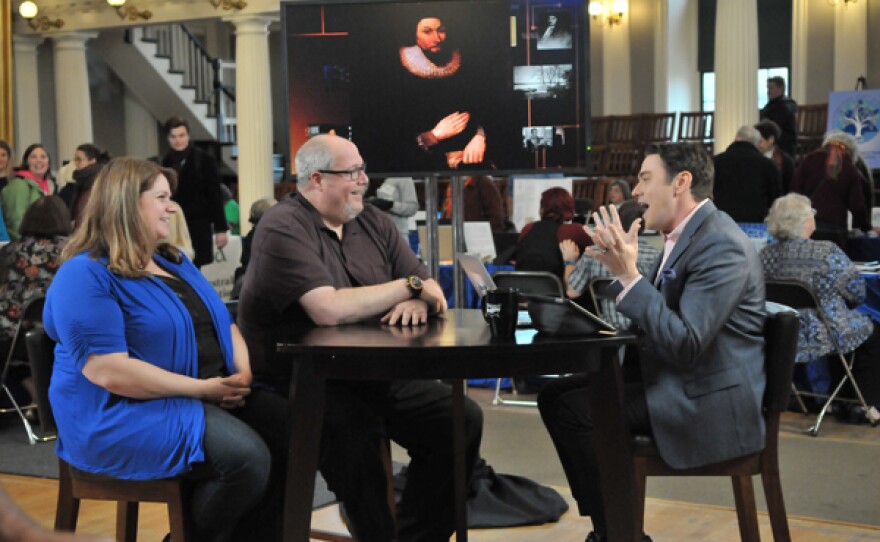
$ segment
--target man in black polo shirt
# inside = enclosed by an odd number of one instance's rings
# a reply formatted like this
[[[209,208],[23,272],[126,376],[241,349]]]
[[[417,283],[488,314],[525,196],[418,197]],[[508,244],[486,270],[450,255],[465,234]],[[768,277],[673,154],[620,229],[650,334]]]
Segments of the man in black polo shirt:
[[[377,208],[362,203],[369,181],[358,148],[345,138],[319,134],[305,143],[296,155],[298,193],[264,213],[256,233],[240,299],[238,322],[248,344],[256,380],[269,384],[283,394],[288,388],[290,363],[275,359],[275,343],[298,326],[335,325],[379,318],[391,325],[418,326],[447,308],[442,290],[403,240],[391,220]],[[399,540],[447,541],[454,530],[452,455],[452,400],[450,387],[434,381],[328,381],[319,470],[347,509],[354,535],[360,542]],[[379,453],[382,438],[386,435],[408,450],[412,459],[407,474],[407,485],[395,519],[386,503],[386,477]],[[465,400],[467,465],[475,464],[481,439],[482,413],[473,401]]]

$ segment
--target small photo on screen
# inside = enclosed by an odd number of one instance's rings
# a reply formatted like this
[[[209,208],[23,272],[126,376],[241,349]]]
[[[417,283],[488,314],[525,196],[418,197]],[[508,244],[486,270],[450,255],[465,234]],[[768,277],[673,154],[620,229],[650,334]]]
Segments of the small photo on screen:
[[[534,17],[537,23],[537,50],[546,50],[571,49],[572,43],[571,16],[569,12],[553,8],[536,8]]]
[[[543,148],[553,147],[554,126],[531,126],[531,127],[522,127],[523,147],[532,151],[537,151]]]
[[[555,98],[567,92],[571,86],[572,64],[562,64],[560,65],[514,66],[514,90],[522,94],[529,99]]]

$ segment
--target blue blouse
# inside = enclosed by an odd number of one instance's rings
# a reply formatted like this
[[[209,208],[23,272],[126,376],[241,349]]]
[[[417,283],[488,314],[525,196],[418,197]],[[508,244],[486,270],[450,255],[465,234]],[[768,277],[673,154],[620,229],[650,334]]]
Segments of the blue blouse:
[[[172,372],[198,378],[196,337],[190,314],[172,290],[160,280],[152,277],[130,278],[114,274],[106,268],[106,259],[93,259],[83,252],[62,264],[48,291],[44,313],[44,324],[48,334],[56,342],[54,367],[49,393],[58,429],[57,455],[78,469],[125,479],[153,479],[173,476],[189,471],[191,463],[203,461],[204,410],[200,400],[186,397],[170,397],[147,400],[133,399],[116,395],[93,383],[81,373],[90,354],[124,353]],[[212,315],[226,365],[230,374],[234,373],[230,317],[221,299],[195,266],[185,256],[179,265],[157,255],[153,259],[169,272],[192,285]]]
[[[832,242],[803,239],[791,239],[769,244],[763,248],[760,254],[766,279],[798,280],[809,285],[816,295],[830,323],[832,338],[813,310],[801,310],[801,326],[796,361],[800,363],[811,361],[834,351],[834,341],[839,345],[844,354],[854,350],[869,337],[873,330],[872,320],[853,309],[865,300],[865,282],[844,252]]]

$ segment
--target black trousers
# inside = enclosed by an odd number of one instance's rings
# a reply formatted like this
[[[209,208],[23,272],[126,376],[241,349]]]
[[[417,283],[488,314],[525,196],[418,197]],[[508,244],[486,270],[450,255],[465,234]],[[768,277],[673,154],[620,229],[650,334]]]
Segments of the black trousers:
[[[373,382],[328,381],[319,468],[329,487],[345,505],[356,538],[361,542],[418,541],[447,542],[454,530],[454,504],[452,395],[450,386],[434,381],[407,381]],[[407,483],[397,510],[396,526],[386,499],[387,481],[380,454],[382,440],[387,436],[406,449],[411,458],[407,474]],[[478,457],[482,431],[482,411],[471,399],[465,399],[466,462],[469,477]]]
[[[589,400],[589,374],[578,374],[551,381],[546,384],[538,396],[538,405],[541,416],[555,446],[573,495],[578,504],[580,515],[591,516],[594,532],[604,536],[607,532],[602,497],[602,484],[600,480],[594,436],[594,429]],[[625,417],[632,431],[637,434],[651,434],[647,405],[643,385],[638,381],[628,381],[625,386]],[[633,375],[626,380],[638,378]]]

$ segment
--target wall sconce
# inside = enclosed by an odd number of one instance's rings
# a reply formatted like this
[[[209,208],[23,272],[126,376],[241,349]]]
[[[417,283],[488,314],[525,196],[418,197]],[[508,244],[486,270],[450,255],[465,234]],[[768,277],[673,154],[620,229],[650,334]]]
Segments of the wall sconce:
[[[131,21],[136,21],[140,19],[148,20],[152,17],[152,13],[148,10],[140,10],[132,5],[125,5],[127,0],[107,0],[108,4],[116,9],[117,15],[123,20],[127,19]]]
[[[227,10],[233,9],[237,10],[241,10],[248,6],[247,2],[240,0],[209,0],[210,4],[216,9],[222,6],[222,9]]]
[[[597,0],[592,0],[589,4],[588,11],[594,20],[598,21],[603,14],[605,14],[608,25],[612,27],[617,24],[621,24],[623,17],[627,10],[627,4],[626,0],[613,0],[610,9],[606,9],[603,1]],[[850,2],[855,0],[846,0]]]
[[[37,5],[32,1],[28,0],[21,3],[19,7],[19,13],[26,21],[29,26],[35,31],[45,32],[53,28],[59,29],[64,26],[64,21],[61,19],[52,20],[45,16],[36,17],[39,11]]]

